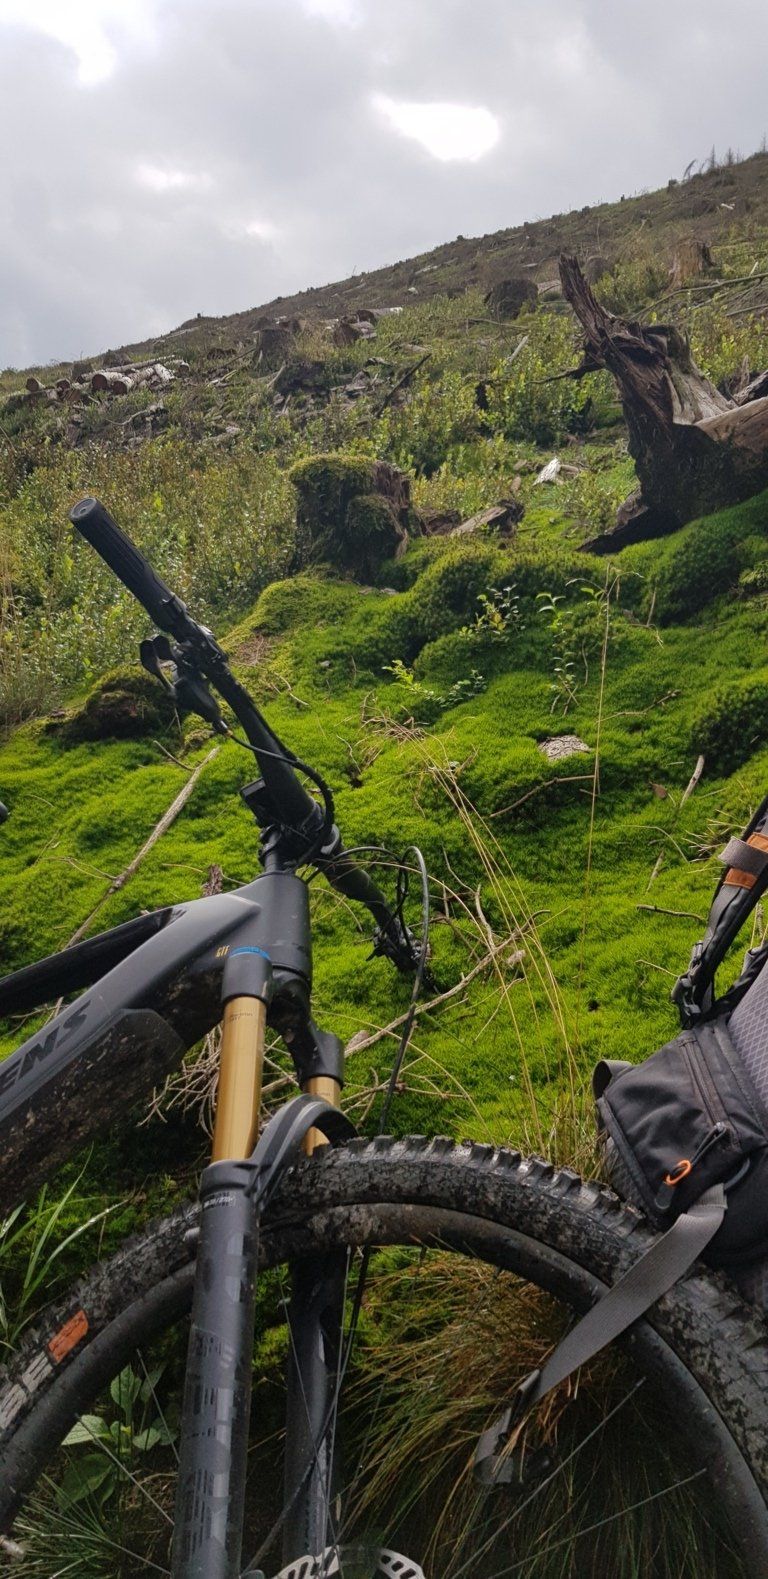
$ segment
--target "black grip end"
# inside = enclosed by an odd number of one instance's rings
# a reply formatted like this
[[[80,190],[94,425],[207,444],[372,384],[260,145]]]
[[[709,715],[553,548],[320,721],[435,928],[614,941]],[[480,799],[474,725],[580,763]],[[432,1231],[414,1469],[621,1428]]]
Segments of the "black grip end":
[[[139,549],[117,524],[102,503],[96,498],[86,497],[72,507],[69,518],[75,527],[98,553],[113,572],[145,608],[155,623],[174,634],[182,634],[185,628],[186,612],[184,606],[155,572],[152,566]]]
[[[85,522],[95,509],[102,508],[94,497],[88,496],[82,499],[72,507],[69,513],[69,518],[73,525],[78,526]]]

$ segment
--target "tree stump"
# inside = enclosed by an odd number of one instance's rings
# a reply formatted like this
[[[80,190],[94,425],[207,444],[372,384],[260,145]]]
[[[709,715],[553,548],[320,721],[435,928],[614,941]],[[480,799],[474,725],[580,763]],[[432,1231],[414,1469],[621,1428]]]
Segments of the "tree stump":
[[[485,294],[484,301],[490,315],[502,319],[515,319],[524,308],[535,308],[538,298],[538,288],[534,281],[524,276],[499,281]]]
[[[297,492],[297,534],[300,557],[305,561],[324,560],[364,581],[371,580],[383,560],[398,557],[406,548],[410,533],[418,528],[410,502],[410,482],[407,475],[387,462],[340,454],[312,456],[296,464],[288,474]]]
[[[582,363],[568,375],[577,378],[606,367],[616,380],[629,436],[629,449],[635,463],[640,488],[621,505],[614,528],[584,546],[593,552],[606,552],[638,540],[664,534],[694,518],[741,501],[768,487],[768,395],[738,402],[721,393],[695,365],[686,336],[673,325],[644,325],[612,315],[596,300],[575,258],[563,255],[559,261],[563,292],[585,332],[585,354]]]

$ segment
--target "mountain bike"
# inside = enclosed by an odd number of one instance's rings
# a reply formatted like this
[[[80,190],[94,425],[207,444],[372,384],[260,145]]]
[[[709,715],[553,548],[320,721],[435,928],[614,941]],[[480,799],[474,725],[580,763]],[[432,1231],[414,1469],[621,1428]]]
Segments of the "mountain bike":
[[[235,736],[216,696],[227,705],[261,774],[240,792],[260,831],[260,874],[241,888],[146,914],[0,981],[0,1016],[29,1011],[59,998],[71,1000],[0,1066],[0,1206],[8,1210],[107,1122],[136,1105],[213,1025],[222,1024],[212,1157],[202,1176],[198,1201],[145,1228],[84,1278],[28,1329],[0,1375],[0,1527],[8,1573],[43,1578],[170,1574],[173,1579],[479,1579],[768,1573],[768,1439],[765,1397],[768,1363],[765,1323],[726,1283],[695,1269],[572,1383],[520,1420],[503,1449],[503,1473],[478,1477],[476,1444],[506,1396],[558,1337],[656,1238],[641,1216],[598,1183],[507,1149],[435,1138],[359,1138],[339,1105],[345,1066],[339,1038],[315,1025],[311,1011],[311,936],[306,877],[315,872],[374,917],[374,950],[414,979],[411,1007],[380,1117],[386,1123],[427,958],[428,884],[419,852],[402,859],[422,876],[421,936],[406,925],[403,881],[390,902],[362,863],[381,851],[344,849],[328,784],[277,738],[210,632],[197,622],[95,499],[74,507],[72,522],[143,605],[160,633],[141,644],[142,663],[218,735]],[[266,1026],[279,1034],[291,1057],[299,1091],[259,1129]]]

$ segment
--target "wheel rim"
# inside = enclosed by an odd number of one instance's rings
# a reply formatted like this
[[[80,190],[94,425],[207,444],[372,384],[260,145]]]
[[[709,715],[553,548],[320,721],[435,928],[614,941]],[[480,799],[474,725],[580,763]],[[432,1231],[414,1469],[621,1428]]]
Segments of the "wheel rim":
[[[437,1276],[438,1283],[457,1274],[447,1266],[462,1268],[461,1280],[467,1287],[467,1279],[476,1279],[480,1266],[489,1269],[482,1274],[493,1285],[481,1291],[481,1297],[496,1312],[483,1331],[487,1342],[491,1341],[497,1328],[502,1279],[511,1287],[516,1278],[526,1279],[535,1273],[536,1284],[562,1298],[567,1297],[569,1308],[578,1310],[588,1304],[598,1286],[595,1279],[581,1267],[558,1252],[522,1234],[467,1214],[436,1209],[427,1209],[404,1203],[373,1203],[359,1208],[342,1207],[317,1213],[315,1217],[292,1223],[287,1221],[271,1226],[264,1236],[265,1261],[270,1265],[284,1256],[298,1255],[337,1243],[348,1243],[352,1234],[357,1248],[372,1243],[392,1247],[400,1245],[399,1265],[392,1266],[392,1256],[399,1257],[392,1248],[377,1259],[377,1269],[371,1299],[382,1301],[379,1309],[392,1308],[395,1303],[384,1282],[399,1279],[402,1289],[414,1278],[413,1268],[418,1262],[431,1268],[429,1273],[420,1272],[420,1298],[422,1307],[426,1276]],[[390,1490],[382,1500],[388,1502],[386,1539],[415,1564],[421,1560],[422,1552],[413,1542],[423,1548],[424,1572],[427,1579],[460,1579],[461,1574],[471,1574],[473,1579],[496,1579],[496,1574],[523,1573],[536,1579],[571,1573],[571,1568],[563,1566],[575,1549],[573,1532],[563,1532],[562,1510],[553,1513],[550,1503],[543,1517],[537,1510],[533,1525],[545,1523],[551,1532],[546,1546],[539,1539],[538,1550],[533,1550],[531,1533],[524,1535],[525,1552],[520,1549],[519,1531],[525,1507],[520,1511],[519,1502],[532,1506],[530,1487],[524,1491],[511,1517],[506,1511],[500,1523],[509,1518],[509,1529],[516,1525],[516,1546],[502,1557],[496,1556],[486,1534],[478,1534],[479,1524],[477,1519],[470,1539],[465,1532],[462,1538],[469,1557],[463,1554],[443,1507],[434,1512],[435,1496],[443,1498],[441,1477],[431,1463],[429,1433],[421,1442],[421,1456],[429,1466],[428,1485],[421,1500],[421,1508],[433,1506],[429,1516],[435,1528],[414,1532],[413,1527],[425,1514],[414,1517],[413,1508],[397,1511],[398,1493]],[[674,1395],[674,1407],[697,1422],[699,1457],[717,1458],[722,1469],[723,1431],[705,1405],[698,1385],[657,1335],[646,1327],[639,1330],[630,1347],[636,1361],[640,1361],[649,1376],[661,1381],[663,1387]],[[557,1473],[563,1476],[570,1464],[567,1501],[575,1506],[580,1496],[582,1532],[577,1543],[590,1550],[590,1561],[595,1549],[604,1546],[609,1519],[591,1517],[589,1498],[577,1487],[573,1463],[566,1450],[566,1470],[561,1466]],[[475,1400],[461,1423],[460,1437],[464,1437],[459,1481],[463,1487],[464,1507],[480,1505],[473,1488],[467,1483],[467,1466],[476,1433],[487,1423],[489,1398]],[[191,1268],[168,1280],[167,1289],[157,1293],[155,1314],[148,1321],[148,1326],[166,1324],[169,1329],[188,1301],[191,1284]],[[588,1439],[579,1451],[583,1453],[590,1440],[600,1446],[607,1424],[637,1410],[633,1381],[624,1391],[615,1413],[611,1415],[612,1404],[604,1413],[604,1425],[593,1414],[588,1420],[583,1411],[579,1429]],[[387,1443],[398,1459],[406,1464],[409,1483],[412,1487],[414,1455],[404,1454],[404,1432],[407,1426],[395,1398],[394,1414],[389,1399],[389,1415],[384,1411]],[[669,1488],[646,1485],[632,1517],[633,1540],[637,1541],[636,1524],[651,1519],[655,1531],[658,1524],[659,1503],[673,1495]],[[355,1379],[349,1393],[353,1415],[356,1406],[359,1414],[370,1408],[371,1387],[382,1390],[382,1370],[375,1365]],[[707,1558],[700,1531],[689,1532],[682,1538],[688,1554],[681,1560],[690,1563],[690,1569],[682,1566],[679,1552],[669,1572],[706,1572]],[[350,1514],[353,1523],[370,1517],[371,1498],[361,1494],[359,1472],[351,1477]],[[374,1487],[380,1490],[387,1482],[387,1465],[378,1448],[375,1454],[367,1454],[366,1462],[375,1466]],[[609,1568],[601,1558],[601,1569],[590,1568],[582,1558],[579,1572],[643,1573],[643,1568],[617,1564]],[[713,1571],[720,1579],[729,1572],[727,1547],[721,1547]],[[96,1386],[103,1361],[97,1349],[98,1338],[92,1347],[89,1361]],[[426,1380],[434,1386],[436,1348],[426,1350]],[[497,1382],[501,1392],[494,1398],[495,1405],[502,1403],[515,1377],[510,1375]],[[703,1454],[700,1427],[708,1419],[711,1440]],[[264,1561],[264,1571],[269,1577],[279,1571],[279,1562],[271,1558]],[[111,1346],[113,1355],[122,1353],[113,1323]],[[378,1355],[385,1372],[390,1360],[386,1349],[381,1348]],[[163,1495],[155,1484],[153,1495],[161,1510],[165,1508]],[[147,1372],[151,1371],[153,1357],[142,1353],[141,1362]],[[685,1488],[687,1474],[679,1474],[675,1497]],[[167,1407],[162,1387],[156,1386],[156,1402]],[[267,1436],[264,1446],[274,1456],[274,1437]],[[729,1491],[728,1499],[737,1511],[739,1498]],[[125,1346],[130,1347],[130,1323],[126,1322]],[[545,1340],[554,1336],[551,1326],[542,1333]],[[410,1322],[407,1307],[403,1305],[405,1326]],[[644,1571],[667,1572],[663,1567],[648,1568]],[[726,1432],[727,1441],[733,1454],[737,1452]],[[404,1543],[400,1534],[404,1529],[410,1544]],[[456,1283],[454,1304],[460,1304]],[[163,1560],[157,1562],[157,1571],[163,1572]],[[626,1547],[625,1533],[617,1543]],[[345,1526],[338,1533],[346,1538],[348,1532]],[[74,1448],[85,1450],[87,1444],[79,1443]],[[162,1511],[157,1513],[157,1523],[162,1521]],[[469,1257],[483,1257],[480,1262]],[[367,1319],[372,1319],[370,1305]],[[497,1534],[497,1544],[504,1537]],[[420,1243],[413,1248],[414,1238]],[[658,1539],[658,1534],[646,1538]]]

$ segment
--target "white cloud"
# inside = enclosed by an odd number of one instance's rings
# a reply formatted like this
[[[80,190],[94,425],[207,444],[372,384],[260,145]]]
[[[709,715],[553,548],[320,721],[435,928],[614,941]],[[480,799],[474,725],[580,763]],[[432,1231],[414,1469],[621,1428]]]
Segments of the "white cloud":
[[[468,237],[661,183],[712,147],[757,148],[764,131],[764,82],[768,60],[768,9],[764,1],[647,0],[643,8],[599,0],[400,0],[0,0],[0,137],[8,154],[0,169],[0,365],[78,356],[134,340],[200,312],[222,314],[418,254],[460,232]]]
[[[144,0],[0,0],[0,24],[20,26],[45,34],[69,48],[78,59],[78,82],[83,86],[96,86],[110,77],[118,64],[118,52],[110,35],[113,30],[134,35],[147,33],[149,26]]]
[[[358,0],[302,0],[308,14],[320,17],[334,24],[353,25],[361,20]]]
[[[164,168],[143,162],[136,168],[135,177],[138,184],[156,193],[185,190],[192,191],[202,191],[210,188],[212,181],[208,173],[201,171],[187,171],[170,168]]]
[[[245,233],[250,237],[266,242],[275,240],[280,234],[279,228],[272,222],[264,219],[253,219],[245,225]]]
[[[435,158],[442,161],[476,161],[485,156],[500,140],[500,123],[487,107],[447,102],[413,102],[399,101],[382,94],[375,94],[374,106],[399,133],[416,141]]]

